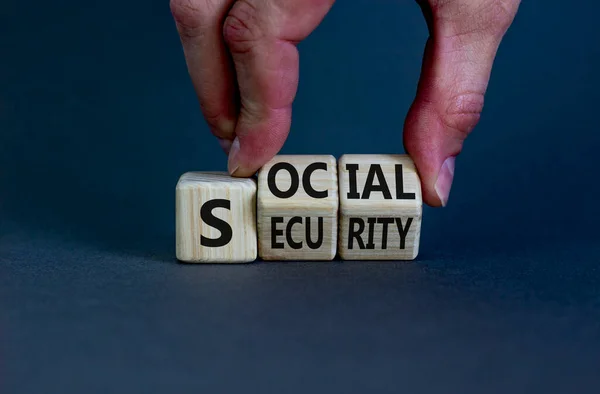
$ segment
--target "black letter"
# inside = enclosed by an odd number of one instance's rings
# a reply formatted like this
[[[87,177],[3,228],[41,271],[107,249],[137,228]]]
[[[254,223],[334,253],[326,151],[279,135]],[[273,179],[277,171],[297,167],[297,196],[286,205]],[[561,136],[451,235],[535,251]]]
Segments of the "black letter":
[[[316,242],[312,242],[311,237],[311,226],[310,222],[311,222],[310,217],[307,217],[305,227],[306,225],[306,243],[310,249],[317,249],[322,246],[323,240],[323,217],[318,217],[318,234]]]
[[[295,167],[289,163],[281,162],[273,165],[269,171],[267,180],[269,189],[274,196],[284,199],[292,197],[296,192],[298,188],[299,184],[299,177]],[[285,191],[282,191],[277,188],[276,181],[276,176],[278,171],[284,169],[288,171],[291,177],[291,184],[289,190]]]
[[[351,250],[353,249],[353,240],[355,237],[360,249],[365,249],[364,243],[361,237],[361,235],[364,230],[365,225],[363,219],[359,218],[350,218],[349,221],[348,245],[348,249]],[[357,231],[353,228],[355,223],[359,224],[359,228]]]
[[[346,170],[349,171],[349,191],[347,194],[347,199],[360,199],[360,196],[357,190],[357,172],[359,168],[359,164],[346,164]]]
[[[233,234],[231,226],[225,221],[216,217],[212,214],[212,210],[216,208],[224,208],[230,210],[230,201],[225,199],[216,199],[205,202],[202,206],[200,214],[201,214],[201,219],[208,225],[217,229],[221,232],[221,237],[214,239],[208,238],[201,235],[201,245],[207,247],[221,247],[226,245],[231,241]]]
[[[362,197],[362,199],[369,199],[371,192],[376,191],[381,191],[385,199],[392,199],[391,194],[381,167],[379,164],[372,164],[369,170]],[[379,182],[378,186],[373,184],[374,177],[376,174]]]
[[[376,218],[368,218],[367,220],[369,225],[368,236],[368,242],[366,246],[366,249],[375,249],[375,246],[373,242],[374,234],[374,226],[377,220]]]
[[[415,193],[404,193],[403,174],[403,167],[401,164],[397,164],[396,166],[395,164],[396,181],[396,185],[397,199],[415,199]]]
[[[400,237],[400,249],[405,249],[405,238],[411,225],[413,219],[408,217],[405,228],[402,228],[402,219],[400,218],[396,218],[396,223]]]
[[[310,181],[310,177],[313,172],[318,169],[327,171],[327,163],[321,162],[316,162],[318,163],[313,163],[308,166],[305,170],[303,174],[303,187],[305,191],[310,197],[317,198],[328,198],[328,190],[322,191],[315,191],[312,187]]]
[[[292,229],[293,225],[297,223],[302,224],[302,218],[300,217],[292,217],[288,222],[286,229],[286,238],[287,242],[293,250],[294,249],[301,249],[302,247],[302,242],[296,243],[292,238]]]
[[[283,230],[278,230],[277,227],[277,223],[283,223],[284,219],[283,217],[272,217],[271,220],[271,248],[274,249],[284,249],[284,244],[281,242],[277,242],[277,236],[282,235],[283,235]]]
[[[393,218],[379,218],[377,222],[383,224],[382,235],[381,244],[382,242],[382,250],[383,250],[387,249],[387,245],[388,225],[395,222]]]

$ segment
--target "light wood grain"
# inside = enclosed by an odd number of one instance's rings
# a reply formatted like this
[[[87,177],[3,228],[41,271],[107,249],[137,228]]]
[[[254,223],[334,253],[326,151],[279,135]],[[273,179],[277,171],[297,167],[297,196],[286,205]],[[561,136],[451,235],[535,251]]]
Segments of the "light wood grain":
[[[336,254],[337,246],[339,197],[338,192],[337,166],[336,159],[329,155],[278,155],[259,170],[258,177],[257,224],[259,243],[259,256],[264,260],[332,260]],[[269,187],[269,173],[273,171],[276,190],[284,193],[292,189],[293,179],[289,169],[283,168],[276,171],[278,163],[289,163],[298,175],[295,192],[292,196],[283,197],[275,195]],[[315,163],[321,163],[318,169],[307,171]],[[305,189],[303,179],[309,180],[310,190]],[[320,169],[322,165],[327,169]],[[320,196],[326,192],[327,196]]]
[[[257,257],[256,209],[256,200],[257,188],[255,180],[234,178],[223,172],[188,172],[181,176],[176,187],[176,257],[181,261],[193,263],[243,263],[255,261]],[[226,225],[217,223],[216,227],[210,224],[215,218],[225,222],[231,227],[231,237],[225,245],[219,245],[227,240],[222,229],[226,229]],[[210,206],[216,201],[229,201],[229,208]],[[203,244],[202,237],[214,240],[219,246]],[[205,209],[203,219],[202,208],[207,202],[212,209]]]
[[[344,155],[338,161],[340,205],[339,254],[343,260],[412,260],[418,257],[422,215],[422,197],[420,180],[414,164],[409,155]],[[402,182],[397,185],[396,165],[401,165]],[[380,183],[379,174],[372,165],[380,166],[383,177]],[[370,194],[365,194],[365,185],[372,185]],[[356,187],[352,186],[351,178],[355,171]],[[356,171],[348,169],[347,165],[359,167]],[[367,182],[370,170],[373,182]],[[380,187],[382,183],[388,187]]]

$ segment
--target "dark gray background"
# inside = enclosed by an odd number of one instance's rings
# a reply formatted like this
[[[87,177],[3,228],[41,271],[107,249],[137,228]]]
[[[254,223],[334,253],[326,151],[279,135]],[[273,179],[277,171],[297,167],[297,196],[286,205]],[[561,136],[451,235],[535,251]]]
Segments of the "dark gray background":
[[[180,174],[192,170],[225,170],[227,161],[201,119],[167,1],[10,1],[0,4],[0,319],[2,392],[286,392],[495,393],[598,392],[600,388],[600,244],[598,191],[598,120],[600,52],[597,16],[600,3],[525,0],[498,54],[482,120],[460,156],[449,206],[443,210],[425,209],[420,256],[416,262],[259,263],[233,266],[194,266],[178,264],[174,257],[174,188]],[[416,87],[426,27],[415,3],[401,0],[340,0],[318,30],[301,45],[301,77],[291,134],[282,154],[402,153],[402,124]]]

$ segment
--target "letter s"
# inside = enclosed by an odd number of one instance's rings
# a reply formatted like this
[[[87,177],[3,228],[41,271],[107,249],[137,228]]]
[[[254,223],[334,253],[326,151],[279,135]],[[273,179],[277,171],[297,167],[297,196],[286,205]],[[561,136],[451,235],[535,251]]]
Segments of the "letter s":
[[[208,225],[217,229],[221,232],[221,236],[218,238],[208,238],[201,235],[201,245],[207,247],[221,247],[226,245],[231,241],[233,234],[231,226],[225,221],[214,216],[212,210],[216,208],[224,208],[230,210],[230,201],[225,199],[214,199],[203,204],[201,210],[201,219]]]

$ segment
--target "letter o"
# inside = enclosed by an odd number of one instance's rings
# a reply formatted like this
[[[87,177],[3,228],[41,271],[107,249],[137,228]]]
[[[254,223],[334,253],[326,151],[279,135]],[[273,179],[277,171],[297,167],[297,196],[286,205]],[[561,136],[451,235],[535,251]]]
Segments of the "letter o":
[[[267,181],[270,192],[275,196],[279,198],[286,199],[291,197],[297,192],[299,185],[299,176],[297,171],[293,165],[289,163],[284,162],[280,162],[273,165],[269,171],[267,178]],[[287,170],[291,177],[291,184],[289,189],[285,191],[281,191],[277,186],[276,181],[276,174],[281,170]]]

